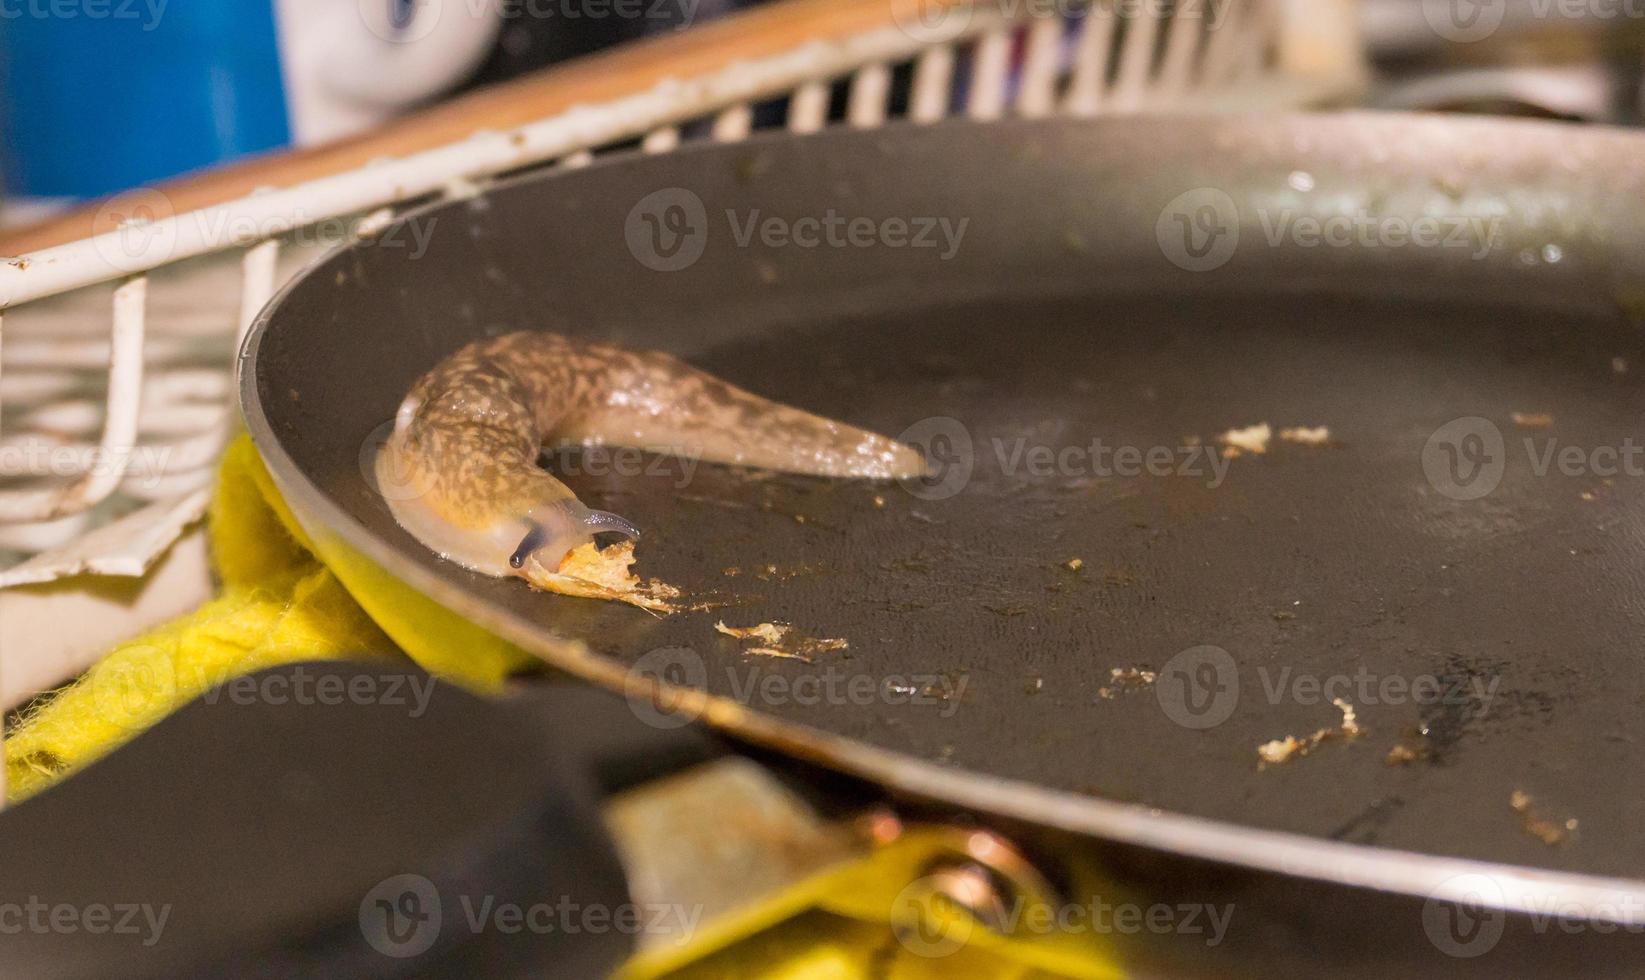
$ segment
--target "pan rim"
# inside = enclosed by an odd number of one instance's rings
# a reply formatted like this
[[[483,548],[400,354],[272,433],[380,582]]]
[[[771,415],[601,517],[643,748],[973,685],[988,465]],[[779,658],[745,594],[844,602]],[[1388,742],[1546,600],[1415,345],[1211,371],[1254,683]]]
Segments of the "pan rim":
[[[1588,920],[1645,925],[1645,881],[1404,850],[1268,829],[1054,789],[1018,779],[956,769],[764,713],[718,695],[656,682],[595,654],[579,640],[554,634],[474,598],[417,564],[407,562],[315,484],[286,451],[267,418],[258,390],[258,360],[262,343],[289,294],[362,242],[355,240],[317,258],[276,291],[249,327],[236,357],[238,395],[246,429],[287,504],[305,525],[312,522],[404,585],[477,626],[581,680],[640,699],[659,695],[684,713],[734,737],[862,778],[899,793],[990,815],[1121,844],[1276,875],[1529,915],[1546,915],[1551,902]],[[1384,125],[1433,125],[1430,114],[1352,111],[1348,112],[1266,114],[1248,117],[1249,124],[1277,132],[1319,120],[1373,119]],[[794,134],[770,131],[733,144],[693,143],[673,153],[723,153],[740,146],[796,138]],[[657,157],[636,151],[609,155],[578,171],[642,164]],[[1522,129],[1568,128],[1561,123],[1476,117],[1467,124]],[[1171,115],[1172,125],[1190,128],[1228,125],[1228,114]],[[450,203],[438,199],[396,215],[395,224],[420,218]],[[860,131],[826,130],[797,139],[824,140],[863,136]],[[1000,123],[949,119],[936,127],[976,129]],[[522,175],[498,184],[558,179],[560,171]],[[1082,125],[1103,126],[1137,121],[1133,118],[1080,120]],[[1497,894],[1483,898],[1476,887],[1481,876],[1493,881]],[[1003,120],[1011,125],[1066,124],[1067,120]],[[1622,137],[1625,132],[1607,127],[1584,127]]]

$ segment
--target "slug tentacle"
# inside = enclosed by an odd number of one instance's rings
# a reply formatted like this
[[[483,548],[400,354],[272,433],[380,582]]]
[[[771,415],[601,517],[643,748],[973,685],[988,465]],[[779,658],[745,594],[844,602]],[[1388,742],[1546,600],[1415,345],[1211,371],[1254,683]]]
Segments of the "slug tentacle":
[[[591,511],[585,523],[595,533],[614,533],[621,534],[632,540],[639,540],[642,532],[634,525],[626,519],[613,513],[601,511]]]
[[[394,431],[377,458],[379,485],[387,485],[389,473],[402,491],[385,497],[399,524],[432,550],[475,571],[495,576],[520,575],[532,556],[552,570],[568,552],[606,532],[638,538],[640,531],[621,516],[587,509],[563,483],[536,464],[541,447],[550,439],[640,448],[710,461],[821,476],[891,479],[924,473],[924,460],[917,451],[894,440],[764,399],[658,352],[640,352],[543,333],[522,332],[471,343],[440,363],[414,386],[397,412]]]

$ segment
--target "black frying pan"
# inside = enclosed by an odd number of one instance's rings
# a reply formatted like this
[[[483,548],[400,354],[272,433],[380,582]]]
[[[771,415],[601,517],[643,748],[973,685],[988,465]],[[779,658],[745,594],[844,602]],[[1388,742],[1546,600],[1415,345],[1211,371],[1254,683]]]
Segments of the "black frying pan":
[[[1562,902],[1580,921],[1645,922],[1640,626],[1645,623],[1645,486],[1621,460],[1643,434],[1645,140],[1617,132],[1504,122],[1354,115],[1337,117],[1020,122],[767,138],[518,179],[468,200],[434,205],[317,265],[263,312],[242,353],[245,416],[280,486],[346,581],[361,560],[551,664],[608,685],[645,686],[657,672],[693,690],[679,704],[743,735],[915,795],[1110,842],[1111,872],[1146,887],[1235,889],[1250,908],[1245,950],[1371,949],[1448,969],[1591,956],[1605,969],[1638,931],[1567,933],[1520,917],[1484,959],[1438,957],[1423,930],[1423,899],[1464,895],[1520,912]],[[937,480],[909,487],[760,476],[700,465],[682,490],[680,466],[565,478],[588,505],[620,512],[645,529],[639,570],[733,607],[658,619],[627,607],[547,595],[443,563],[399,530],[362,472],[360,452],[418,375],[472,337],[522,328],[562,331],[672,352],[739,385],[822,414],[918,441],[942,462]],[[957,247],[814,247],[738,235],[750,217],[821,217],[965,221]],[[1194,440],[1257,423],[1329,427],[1330,446],[1284,443],[1231,461],[1225,475],[1179,472]],[[851,646],[812,664],[749,658],[713,622],[785,621]],[[1257,745],[1336,726],[1342,715],[1305,679],[1341,677],[1365,734],[1259,772]],[[1134,475],[1067,454],[1047,469],[1015,454],[1091,446],[1171,449],[1171,462]],[[802,697],[783,684],[828,675],[915,697]],[[1156,685],[1114,691],[1111,669],[1155,670]],[[1298,220],[1348,217],[1323,245]],[[1391,694],[1386,679],[1439,686],[1427,699]],[[1577,829],[1552,846],[1531,832],[1569,818]],[[1441,240],[1410,243],[1417,219]],[[1397,743],[1417,758],[1388,764]]]

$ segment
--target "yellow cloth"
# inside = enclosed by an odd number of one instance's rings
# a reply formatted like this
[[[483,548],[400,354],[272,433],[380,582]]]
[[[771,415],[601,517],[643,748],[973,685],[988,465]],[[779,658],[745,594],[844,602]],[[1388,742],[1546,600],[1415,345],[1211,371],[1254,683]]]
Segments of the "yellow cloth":
[[[79,679],[28,709],[5,741],[6,784],[12,801],[30,796],[129,740],[187,701],[236,676],[283,663],[344,657],[392,661],[406,658],[320,560],[280,498],[248,438],[241,436],[226,452],[208,519],[212,552],[222,586],[219,597],[179,619],[115,648]],[[622,973],[627,978],[748,976],[779,980],[852,980],[874,976],[936,978],[959,975],[1010,980],[1079,977],[1107,980],[1121,976],[1099,936],[997,935],[949,914],[911,945],[890,928],[911,913],[890,899],[944,850],[929,835],[911,834],[898,843],[805,881],[714,925],[684,947],[638,956]],[[403,590],[398,601],[363,573],[354,581],[362,602],[398,635],[434,630],[438,641],[410,644],[420,667],[473,688],[491,690],[522,663],[519,651],[475,635],[453,643],[450,624],[440,625]]]
[[[984,904],[1001,913],[1001,924],[992,930],[939,894],[920,888],[934,881],[929,869],[968,861],[964,830],[915,826],[854,860],[832,866],[752,905],[715,918],[696,931],[682,947],[664,943],[639,953],[617,974],[618,980],[713,980],[726,977],[755,977],[764,980],[945,980],[960,977],[994,980],[1124,980],[1106,936],[1090,928],[1063,932],[1040,927],[1031,909],[1050,914],[1062,906],[1056,896],[1013,889]]]
[[[194,697],[235,676],[289,662],[339,658],[404,659],[308,547],[300,529],[280,501],[248,437],[241,436],[227,451],[208,520],[213,559],[222,583],[221,595],[196,611],[114,648],[81,678],[26,711],[5,742],[7,792],[12,801],[27,797],[125,742]]]

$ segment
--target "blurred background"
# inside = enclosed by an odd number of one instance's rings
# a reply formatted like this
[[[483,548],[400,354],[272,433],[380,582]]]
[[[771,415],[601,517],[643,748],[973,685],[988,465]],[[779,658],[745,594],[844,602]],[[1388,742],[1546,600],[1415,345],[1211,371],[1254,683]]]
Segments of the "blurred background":
[[[26,220],[66,201],[100,196],[255,153],[333,141],[452,95],[645,36],[676,32],[756,0],[322,0],[9,0],[0,6],[1,165],[10,221]]]
[[[686,31],[763,0],[223,0],[3,0],[0,4],[0,172],[4,178],[3,223],[26,222],[72,201],[94,198],[252,154],[348,138],[392,118],[471,90],[644,37]],[[1358,0],[1357,19],[1365,56],[1375,71],[1364,102],[1374,107],[1523,114],[1633,126],[1641,119],[1645,0]],[[1307,0],[1292,0],[1287,17],[1313,17]]]

